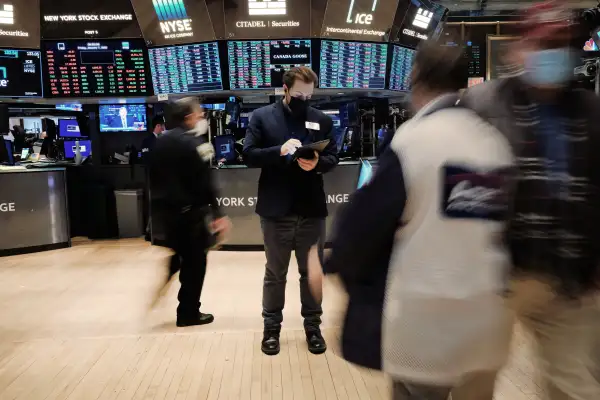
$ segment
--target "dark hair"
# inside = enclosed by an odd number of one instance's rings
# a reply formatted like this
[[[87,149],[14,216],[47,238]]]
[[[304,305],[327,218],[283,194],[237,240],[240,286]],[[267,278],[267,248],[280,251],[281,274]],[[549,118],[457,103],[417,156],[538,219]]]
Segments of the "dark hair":
[[[283,80],[284,84],[288,89],[292,87],[297,80],[299,80],[305,83],[311,83],[315,86],[318,81],[318,78],[315,72],[311,68],[304,66],[300,66],[298,67],[294,67],[288,70],[284,73]]]
[[[422,86],[432,91],[439,92],[454,92],[467,87],[468,77],[468,61],[463,52],[462,46],[443,46],[434,41],[426,41],[421,43],[418,49],[414,60],[412,82],[413,86]]]
[[[167,129],[172,129],[178,127],[183,127],[186,117],[194,112],[196,107],[201,107],[200,102],[197,98],[193,97],[188,97],[169,103],[166,108],[166,114],[165,112]]]
[[[154,116],[152,120],[152,124],[151,127],[153,131],[155,129],[157,125],[163,125],[165,124],[165,120],[163,115],[161,114]]]

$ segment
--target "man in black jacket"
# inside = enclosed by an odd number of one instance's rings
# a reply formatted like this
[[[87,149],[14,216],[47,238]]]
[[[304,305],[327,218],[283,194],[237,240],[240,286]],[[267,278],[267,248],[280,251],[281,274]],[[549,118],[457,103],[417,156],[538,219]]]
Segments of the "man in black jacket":
[[[159,137],[153,150],[149,157],[149,172],[152,197],[153,224],[166,235],[166,245],[176,252],[171,258],[168,274],[162,292],[176,272],[180,272],[181,289],[178,296],[177,323],[178,327],[208,324],[214,321],[213,315],[200,313],[200,297],[207,265],[207,251],[215,244],[214,235],[217,243],[223,240],[230,227],[230,222],[222,213],[216,200],[217,194],[211,175],[210,161],[213,155],[212,146],[206,137],[208,125],[198,101],[193,98],[186,98],[171,104],[168,113],[170,125],[174,128]]]
[[[142,145],[142,156],[144,159],[147,158],[148,154],[153,149],[157,139],[165,130],[165,123],[163,115],[156,115],[152,120],[151,133],[143,140]]]
[[[308,105],[318,76],[308,67],[297,67],[285,72],[284,79],[285,97],[276,103],[255,111],[249,125],[245,141],[244,152],[248,166],[263,168],[259,182],[257,212],[261,217],[267,261],[263,292],[264,337],[261,346],[264,353],[270,355],[278,354],[280,350],[279,340],[285,297],[286,278],[292,251],[296,253],[300,274],[302,313],[309,350],[316,355],[326,352],[326,345],[320,331],[322,308],[309,291],[307,279],[307,261],[310,247],[318,243],[322,245],[325,239],[325,221],[327,210],[322,174],[337,166],[338,160],[331,118]],[[294,154],[301,146],[327,139],[331,140],[324,151],[310,159],[294,159]]]

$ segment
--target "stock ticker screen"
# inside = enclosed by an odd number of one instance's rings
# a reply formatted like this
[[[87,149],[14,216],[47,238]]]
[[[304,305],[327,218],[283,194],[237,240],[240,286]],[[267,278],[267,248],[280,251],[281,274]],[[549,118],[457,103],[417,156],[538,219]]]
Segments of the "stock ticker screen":
[[[311,67],[311,40],[286,40],[228,41],[229,77],[231,90],[279,88],[283,86],[283,75],[285,70],[297,66],[304,66]]]
[[[0,97],[42,97],[41,53],[37,50],[0,49]]]
[[[214,42],[149,49],[149,55],[153,86],[156,94],[177,94],[208,91],[223,90],[218,44]]]
[[[323,40],[321,45],[320,64],[320,88],[349,89],[385,89],[387,57],[388,46],[384,43],[372,43]]]
[[[416,51],[411,49],[395,45],[392,58],[392,62],[390,70],[390,78],[389,89],[399,91],[410,91],[410,77]]]
[[[50,97],[61,97],[80,96],[85,97],[108,96],[144,96],[151,95],[144,42],[140,39],[134,40],[76,41],[47,41],[42,43],[44,53],[46,93]]]

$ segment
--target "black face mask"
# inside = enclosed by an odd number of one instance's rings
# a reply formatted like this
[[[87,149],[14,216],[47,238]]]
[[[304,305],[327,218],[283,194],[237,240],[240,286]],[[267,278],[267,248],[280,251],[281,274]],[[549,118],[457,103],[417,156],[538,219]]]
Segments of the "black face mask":
[[[299,119],[306,119],[309,105],[309,101],[301,98],[295,97],[290,97],[288,105],[290,109],[293,116]]]

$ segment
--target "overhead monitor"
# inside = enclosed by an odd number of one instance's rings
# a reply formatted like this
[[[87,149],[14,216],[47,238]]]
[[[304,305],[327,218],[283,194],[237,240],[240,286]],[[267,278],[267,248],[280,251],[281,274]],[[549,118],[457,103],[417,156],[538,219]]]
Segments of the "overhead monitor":
[[[382,43],[373,43],[323,40],[321,45],[320,78],[320,88],[349,89],[385,89],[388,44]]]
[[[117,104],[115,105],[100,105],[99,110],[100,132],[125,132],[146,131],[147,127],[146,108],[145,104]]]
[[[394,45],[393,48],[392,63],[390,69],[390,78],[389,89],[397,91],[410,91],[410,78],[416,51],[414,50],[396,45]]]
[[[141,31],[149,46],[159,46],[194,43],[216,40],[212,23],[205,0],[131,0]]]
[[[397,0],[328,0],[322,27],[321,36],[327,38],[370,41],[386,41],[391,30],[399,1]]]
[[[69,39],[92,38],[128,38],[141,37],[141,33],[130,2],[122,0],[40,0],[41,16],[41,35],[43,39]]]
[[[151,95],[150,82],[145,46],[142,39],[131,39],[127,40],[75,41],[43,41],[45,76],[45,92],[48,97],[87,97],[110,96],[146,96]]]
[[[80,130],[79,125],[76,119],[59,119],[58,130],[59,137],[82,137]]]
[[[40,35],[40,15],[39,0],[2,0],[0,3],[0,46],[15,48],[39,49]]]
[[[149,49],[149,57],[154,90],[156,94],[179,94],[223,90],[219,52],[217,41],[208,43],[174,46]]]
[[[446,7],[435,3],[431,0],[410,0],[406,14],[398,32],[398,36],[395,41],[405,46],[416,48],[422,40],[434,39],[441,33],[442,23],[448,11]]]
[[[28,50],[0,49],[0,97],[42,97],[41,51],[37,50]]]
[[[54,107],[58,110],[65,111],[75,111],[79,112],[83,111],[83,108],[81,104],[75,103],[67,103],[65,104],[58,104]]]
[[[287,40],[277,39],[278,40],[250,41],[228,41],[229,74],[230,90],[279,88],[283,86],[283,75],[286,70],[296,66],[304,66],[311,67],[311,39],[291,39]]]
[[[226,37],[232,39],[264,39],[280,37],[291,38],[301,38],[310,37],[311,7],[309,0],[241,0],[234,2],[228,1],[224,2]]]

